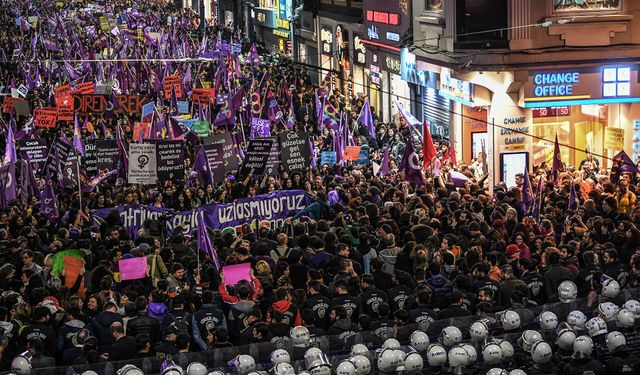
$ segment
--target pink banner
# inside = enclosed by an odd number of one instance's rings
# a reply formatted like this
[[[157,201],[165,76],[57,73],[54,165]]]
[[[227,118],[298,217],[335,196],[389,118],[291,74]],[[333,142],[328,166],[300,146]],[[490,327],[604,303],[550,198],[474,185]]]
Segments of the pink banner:
[[[121,274],[121,280],[132,280],[145,278],[147,275],[147,261],[145,257],[135,257],[137,258],[124,259],[119,261],[119,270]]]
[[[251,263],[242,263],[240,264],[225,266],[221,269],[224,276],[224,285],[233,285],[237,284],[241,280],[251,281],[250,269]]]

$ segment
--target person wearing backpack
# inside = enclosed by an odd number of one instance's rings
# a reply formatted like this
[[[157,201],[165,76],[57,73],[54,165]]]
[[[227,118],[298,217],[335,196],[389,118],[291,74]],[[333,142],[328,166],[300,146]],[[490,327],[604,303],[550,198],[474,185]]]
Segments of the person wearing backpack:
[[[275,249],[270,251],[270,255],[276,264],[281,260],[286,261],[289,255],[290,250],[288,246],[288,236],[284,233],[280,233],[276,236],[276,240],[278,244]]]
[[[166,316],[164,320],[163,324],[165,328],[173,324],[175,326],[179,333],[191,333],[192,314],[185,310],[185,299],[182,295],[178,295],[172,299],[172,309]]]

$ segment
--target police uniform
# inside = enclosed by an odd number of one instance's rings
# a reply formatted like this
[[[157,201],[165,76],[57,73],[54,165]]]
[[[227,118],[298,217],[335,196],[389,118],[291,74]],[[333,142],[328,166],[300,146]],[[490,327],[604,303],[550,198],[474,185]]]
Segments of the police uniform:
[[[378,308],[381,303],[387,302],[387,294],[380,290],[373,287],[369,287],[362,290],[361,297],[362,309],[362,313],[366,314],[372,317],[378,317]]]
[[[544,303],[546,300],[544,284],[544,278],[537,272],[531,272],[525,271],[521,277],[521,280],[525,282],[527,285],[529,293],[529,299],[536,302],[540,305]]]
[[[330,306],[331,300],[328,298],[318,293],[308,296],[305,302],[305,308],[309,308],[314,312],[315,318],[314,326],[321,329],[325,330],[329,328],[328,320],[330,313]]]
[[[398,285],[388,290],[387,295],[388,293],[389,299],[390,311],[394,312],[401,309],[406,309],[409,300],[413,293],[412,289],[403,285]]]
[[[348,294],[343,294],[335,296],[330,303],[330,308],[332,309],[337,306],[342,306],[345,308],[348,318],[350,318],[352,322],[356,322],[359,315],[359,311],[358,302],[357,298],[352,297]]]
[[[574,359],[567,365],[566,365],[562,371],[563,375],[603,375],[605,370],[602,364],[599,360],[595,359],[587,358],[581,359]]]

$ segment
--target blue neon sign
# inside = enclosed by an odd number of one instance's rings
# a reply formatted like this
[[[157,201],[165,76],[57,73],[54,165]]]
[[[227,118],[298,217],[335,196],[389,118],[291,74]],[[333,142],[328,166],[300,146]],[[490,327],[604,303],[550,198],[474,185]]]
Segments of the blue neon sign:
[[[535,74],[533,79],[534,85],[534,96],[538,97],[559,96],[569,96],[573,95],[573,85],[580,82],[580,72],[567,72],[565,73],[541,73]]]

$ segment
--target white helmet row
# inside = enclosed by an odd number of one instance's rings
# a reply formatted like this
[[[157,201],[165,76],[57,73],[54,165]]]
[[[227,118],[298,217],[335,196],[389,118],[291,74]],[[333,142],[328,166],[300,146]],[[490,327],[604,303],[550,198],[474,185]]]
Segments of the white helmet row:
[[[640,302],[636,300],[628,300],[623,306],[624,308],[630,311],[634,314],[636,318],[640,318]]]
[[[447,347],[452,347],[458,344],[462,341],[462,334],[461,330],[457,327],[453,326],[449,326],[443,329],[442,329],[441,333],[439,337],[439,342]]]
[[[282,362],[277,364],[269,370],[269,375],[296,375],[295,370],[291,364]]]
[[[367,356],[369,353],[369,349],[363,344],[356,344],[352,346],[350,354],[352,358],[353,357],[360,355]]]
[[[128,364],[121,368],[117,371],[117,375],[144,375],[143,371],[134,365]]]
[[[356,368],[354,364],[349,360],[342,360],[336,368],[336,375],[356,375]]]
[[[448,355],[449,367],[463,367],[468,365],[469,359],[469,355],[467,351],[463,346],[459,345],[450,349]]]
[[[368,375],[371,371],[371,363],[369,359],[365,356],[363,355],[355,355],[350,359],[353,364],[354,364],[356,372],[356,375]]]
[[[399,341],[393,338],[390,338],[385,340],[382,346],[382,349],[400,349],[401,347]]]
[[[582,312],[578,310],[574,310],[569,313],[566,320],[567,324],[569,324],[574,330],[577,329],[584,329],[587,321],[587,319],[586,315]]]
[[[404,352],[398,349],[384,348],[379,354],[377,361],[377,367],[380,371],[385,372],[394,372],[404,361]]]
[[[558,324],[558,319],[555,313],[554,313],[550,311],[544,311],[539,315],[538,320],[539,323],[542,330],[551,331],[551,330],[555,330]]]
[[[286,350],[282,349],[276,349],[271,353],[270,358],[273,366],[274,366],[280,363],[291,363],[291,360],[290,355]]]
[[[11,365],[11,371],[17,374],[22,375],[31,374],[31,363],[30,359],[29,352],[25,352],[13,358]]]
[[[501,318],[502,328],[505,330],[512,330],[520,328],[521,320],[519,314],[515,311],[511,310],[507,310],[502,313]]]
[[[505,340],[498,340],[498,342],[501,348],[502,352],[502,358],[505,362],[510,360],[514,355],[514,349],[512,345],[509,341]]]
[[[206,366],[199,362],[191,362],[187,367],[187,375],[207,375],[208,373]]]
[[[411,334],[410,339],[410,344],[413,349],[419,352],[423,352],[427,350],[429,346],[430,342],[428,335],[424,331],[416,330]]]
[[[531,355],[533,362],[537,364],[541,364],[548,363],[552,358],[552,351],[551,346],[547,343],[543,341],[538,341],[533,344],[532,348]]]
[[[572,350],[574,341],[576,340],[576,335],[569,325],[565,323],[564,326],[559,327],[557,335],[557,339],[556,343],[561,350],[568,351]]]
[[[602,318],[598,317],[595,317],[591,319],[585,324],[585,327],[590,337],[593,337],[598,335],[607,333],[607,327],[606,323]]]
[[[468,355],[468,361],[467,365],[472,365],[476,363],[477,359],[477,352],[474,346],[473,346],[469,344],[462,344],[462,346],[466,351]]]
[[[245,375],[256,370],[256,364],[254,359],[251,355],[241,354],[237,356],[229,364],[236,367],[237,371],[239,375]]]
[[[511,374],[506,370],[501,368],[491,368],[491,369],[487,371],[486,375],[507,375]]]
[[[405,371],[410,374],[420,373],[424,366],[423,357],[418,353],[413,352],[407,355],[405,359],[405,365],[404,363]]]
[[[577,287],[575,283],[571,281],[563,281],[558,287],[558,297],[561,303],[569,303],[574,302],[577,298],[578,292]]]
[[[484,319],[480,319],[482,320],[475,321],[470,327],[469,331],[472,341],[484,341],[489,333],[489,323]]]

